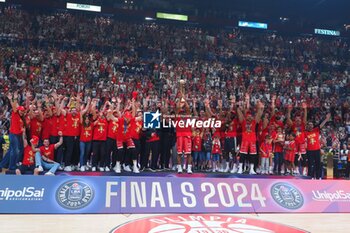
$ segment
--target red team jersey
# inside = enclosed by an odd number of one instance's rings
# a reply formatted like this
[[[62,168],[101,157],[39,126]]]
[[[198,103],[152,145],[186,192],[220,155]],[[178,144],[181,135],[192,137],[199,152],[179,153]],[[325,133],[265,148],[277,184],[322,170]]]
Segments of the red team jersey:
[[[297,126],[295,125],[297,124],[293,123],[292,127],[291,127],[294,134],[296,135],[295,142],[300,144],[301,143],[305,143],[305,125],[303,124],[299,125],[301,126]]]
[[[274,152],[281,153],[283,152],[283,146],[284,146],[283,142],[281,143],[275,143],[274,146]],[[284,139],[284,134],[282,133],[276,133],[275,137],[272,138],[275,140],[280,139]]]
[[[272,143],[269,143],[263,142],[260,147],[261,150],[265,152],[265,154],[263,153],[262,152],[260,157],[263,158],[269,158],[270,154],[271,152],[272,154]]]
[[[62,115],[58,116],[52,116],[50,119],[50,136],[58,137],[58,132],[63,130],[64,127],[63,126],[65,122],[64,120],[64,116]]]
[[[307,139],[307,150],[312,151],[316,150],[320,150],[320,132],[319,128],[315,128],[311,131],[305,131],[305,135]]]
[[[242,141],[246,141],[255,142],[256,140],[256,122],[254,119],[253,121],[249,123],[245,120],[241,123],[242,129]]]
[[[106,119],[103,119],[99,118],[95,124],[94,126],[93,133],[93,140],[100,141],[105,141],[107,138],[107,133],[108,123]]]
[[[89,126],[85,127],[83,125],[81,126],[80,141],[83,142],[88,142],[92,141],[93,135],[93,128],[91,124]]]
[[[215,140],[213,141],[212,154],[221,154],[221,149],[220,142],[219,140]]]
[[[132,138],[138,140],[140,139],[140,136],[143,125],[143,122],[140,120],[137,120],[133,121],[133,124],[131,128],[132,128]]]
[[[202,149],[202,137],[200,136],[194,136],[193,139],[192,146],[194,147],[191,149],[195,152],[200,152]]]
[[[10,133],[13,134],[22,134],[23,130],[23,121],[18,112],[12,112],[11,116]]]
[[[31,118],[30,125],[30,133],[31,137],[36,136],[39,138],[41,138],[42,126],[42,121],[39,121],[36,117],[32,119]]]
[[[43,122],[42,123],[42,129],[41,138],[44,139],[49,139],[50,135],[51,126],[50,122],[50,118],[45,118]]]
[[[289,141],[287,145],[286,146],[285,156],[285,160],[292,162],[294,162],[295,158],[296,150],[296,142],[294,141]]]
[[[65,128],[63,132],[64,135],[67,136],[74,136],[76,137],[80,135],[80,113],[77,113],[74,117],[71,113],[67,113],[65,118],[66,120]]]
[[[50,146],[46,148],[45,146],[41,146],[40,149],[40,151],[41,155],[46,157],[50,159],[50,160],[54,160],[54,153],[55,149],[54,144],[50,144],[52,145],[48,145]]]
[[[32,149],[32,147],[28,145],[24,148],[24,152],[23,161],[22,160],[23,165],[28,166],[34,165],[35,163],[35,154]]]
[[[192,136],[192,132],[191,127],[180,127],[179,124],[180,121],[183,121],[184,126],[186,126],[187,120],[190,118],[180,117],[176,117],[176,120],[178,123],[176,127],[176,135],[177,137],[186,136]]]
[[[117,134],[119,126],[119,122],[117,120],[116,122],[112,120],[111,119],[108,123],[108,130],[107,137],[112,139],[116,140],[117,136]]]

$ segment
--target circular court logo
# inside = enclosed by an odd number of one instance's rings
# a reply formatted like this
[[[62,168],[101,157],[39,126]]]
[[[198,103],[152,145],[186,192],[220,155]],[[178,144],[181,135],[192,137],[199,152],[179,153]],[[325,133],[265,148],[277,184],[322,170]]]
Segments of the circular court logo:
[[[242,218],[238,216],[224,215],[211,215],[207,214],[201,215],[191,215],[187,214],[185,215],[169,215],[150,217],[129,222],[119,226],[112,230],[110,233],[140,232],[147,233],[204,233],[208,232],[219,233],[272,233],[276,232],[291,233],[305,233],[306,231],[280,224],[259,220],[247,218]]]
[[[271,194],[276,203],[283,207],[287,209],[294,210],[298,209],[302,207],[304,203],[304,199],[301,192],[296,188],[290,184],[281,182],[273,185],[271,189]]]
[[[68,181],[64,183],[60,186],[56,192],[56,199],[60,206],[67,209],[74,210],[83,208],[90,204],[94,197],[94,192],[92,188],[87,184],[85,182],[74,180],[70,181]]]

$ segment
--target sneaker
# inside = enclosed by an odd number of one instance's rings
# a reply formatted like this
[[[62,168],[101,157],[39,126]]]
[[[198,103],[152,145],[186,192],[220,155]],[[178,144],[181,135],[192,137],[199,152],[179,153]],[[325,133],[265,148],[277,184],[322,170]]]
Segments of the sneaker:
[[[137,166],[133,166],[133,172],[136,173],[140,173],[140,172]]]
[[[116,173],[121,173],[121,168],[120,163],[116,163],[116,167],[115,165],[114,170]]]
[[[233,169],[229,172],[231,173],[234,174],[232,173],[237,173],[237,166],[238,165],[234,164]]]
[[[81,172],[85,172],[85,166],[81,166],[80,170]]]
[[[64,169],[65,172],[71,172],[72,171],[72,167],[70,166],[66,166]]]
[[[187,171],[188,174],[192,174],[193,173],[192,170],[192,165],[189,165]]]
[[[105,171],[103,167],[100,167],[99,170],[100,172],[104,172]]]
[[[62,165],[60,165],[58,169],[59,171],[63,171],[64,169]]]
[[[182,173],[183,171],[183,170],[181,165],[177,165],[177,171],[178,173]]]
[[[45,175],[50,176],[55,176],[55,174],[49,171],[45,173]]]
[[[96,167],[92,167],[92,172],[96,172]]]
[[[307,176],[308,174],[307,173],[307,169],[305,167],[303,170],[303,176]]]
[[[131,172],[131,170],[129,166],[124,164],[123,165],[123,170],[127,172]]]
[[[43,172],[44,170],[42,166],[38,166],[38,170],[39,172]]]
[[[107,172],[110,172],[110,169],[107,165],[104,170]]]
[[[254,170],[254,166],[255,165],[251,164],[249,174],[252,175],[256,175],[256,172]]]

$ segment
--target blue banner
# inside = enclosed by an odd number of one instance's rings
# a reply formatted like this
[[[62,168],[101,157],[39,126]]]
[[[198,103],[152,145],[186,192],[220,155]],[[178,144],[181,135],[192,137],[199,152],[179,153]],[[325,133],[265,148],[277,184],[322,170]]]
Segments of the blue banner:
[[[309,180],[253,179],[168,177],[126,177],[58,176],[54,177],[40,176],[23,176],[0,176],[0,213],[74,214],[83,213],[216,213],[287,212],[350,212],[350,187],[346,181],[313,181]]]

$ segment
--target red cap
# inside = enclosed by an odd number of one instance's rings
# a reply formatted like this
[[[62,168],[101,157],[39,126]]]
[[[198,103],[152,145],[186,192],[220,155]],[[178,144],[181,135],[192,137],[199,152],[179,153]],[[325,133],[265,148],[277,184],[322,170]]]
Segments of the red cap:
[[[36,136],[33,136],[31,140],[31,143],[35,145],[38,144],[39,140],[40,139]]]
[[[24,111],[26,109],[22,106],[18,106],[17,109],[19,111]]]

